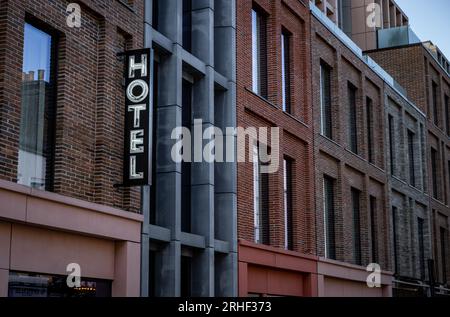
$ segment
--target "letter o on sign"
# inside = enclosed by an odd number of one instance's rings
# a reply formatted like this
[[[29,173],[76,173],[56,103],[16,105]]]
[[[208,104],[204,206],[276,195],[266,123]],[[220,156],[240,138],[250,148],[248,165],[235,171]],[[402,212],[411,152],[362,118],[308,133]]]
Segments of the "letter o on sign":
[[[127,89],[127,96],[130,101],[134,103],[138,103],[143,101],[144,100],[145,100],[149,93],[149,88],[147,84],[144,80],[133,80],[135,81],[131,82]],[[140,95],[136,96],[133,91],[137,87],[141,87],[142,91]]]

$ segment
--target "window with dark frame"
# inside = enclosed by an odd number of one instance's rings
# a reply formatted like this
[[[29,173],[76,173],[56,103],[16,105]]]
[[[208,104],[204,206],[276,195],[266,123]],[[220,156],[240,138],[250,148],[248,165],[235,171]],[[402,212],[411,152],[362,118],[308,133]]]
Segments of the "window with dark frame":
[[[358,189],[352,188],[351,191],[352,206],[353,214],[353,239],[354,261],[356,265],[362,265],[361,242],[361,225],[360,214],[361,216],[360,205],[361,193]]]
[[[162,0],[153,0],[152,3],[152,27],[156,30],[158,30],[159,26],[159,8],[160,4],[158,3]]]
[[[397,229],[397,220],[398,208],[394,206],[392,208],[392,227],[393,233],[392,231],[393,239],[393,244],[394,262],[394,266],[395,272],[393,273],[397,274],[398,272],[398,256]]]
[[[267,99],[268,95],[267,86],[268,86],[267,81],[267,22],[266,15],[258,8],[254,7],[252,10],[252,80],[253,80],[252,84],[253,92]]]
[[[391,175],[395,176],[396,166],[395,162],[396,159],[394,143],[395,141],[395,136],[394,131],[395,127],[394,123],[394,119],[392,115],[389,115],[388,118],[389,141],[390,162],[390,167]]]
[[[446,229],[442,227],[440,227],[440,246],[441,258],[442,278],[442,282],[443,284],[447,284],[447,243],[448,238]]]
[[[194,0],[183,0],[183,9],[182,30],[182,35],[183,47],[186,51],[191,52],[192,48],[192,1]]]
[[[253,152],[254,178],[254,228],[255,242],[261,244],[270,245],[270,224],[269,201],[269,174],[264,172],[262,167],[267,165],[261,162],[259,154],[259,147],[255,144]]]
[[[321,133],[329,139],[333,139],[332,114],[331,95],[331,69],[328,65],[321,61],[320,70],[320,86],[321,108]]]
[[[285,233],[285,248],[288,250],[293,250],[294,245],[293,234],[293,188],[292,184],[293,176],[293,161],[289,158],[285,158],[284,161],[284,211]]]
[[[188,256],[182,256],[181,258],[180,271],[180,293],[181,297],[187,298],[192,296],[192,258]]]
[[[409,166],[409,171],[410,185],[414,186],[415,188],[416,184],[415,165],[415,153],[414,149],[415,143],[415,133],[410,130],[407,131],[408,145]]]
[[[23,77],[21,93],[21,117],[18,162],[18,171],[17,180],[19,184],[42,190],[53,191],[54,173],[55,133],[56,115],[56,81],[57,37],[29,23],[25,23],[24,30],[23,65]]]
[[[374,127],[373,116],[373,103],[371,98],[367,97],[366,102],[366,110],[367,130],[368,152],[368,158],[369,162],[373,164],[375,160],[374,155],[374,132],[373,125]]]
[[[433,198],[438,199],[439,199],[438,180],[438,153],[436,149],[432,148],[431,149],[431,168],[432,184],[433,194]]]
[[[283,111],[288,113],[292,113],[291,94],[292,93],[291,88],[291,38],[292,38],[291,33],[284,29],[283,28],[281,38],[281,46],[282,68],[282,105]]]
[[[445,117],[446,131],[448,136],[450,137],[450,97],[447,95],[446,94],[444,98],[445,106]]]
[[[182,170],[181,181],[182,185],[181,206],[182,215],[181,213],[181,223],[182,231],[189,233],[191,232],[191,215],[192,211],[191,194],[191,168],[192,164],[183,160],[181,166]],[[192,128],[192,93],[193,85],[187,80],[183,78],[182,87],[182,123],[183,127],[190,129]]]
[[[331,259],[336,259],[336,252],[335,229],[335,179],[325,175],[323,181],[324,187],[323,191],[324,199],[324,221],[325,243],[325,257]]]
[[[421,278],[424,282],[425,278],[425,253],[424,232],[424,223],[425,223],[424,219],[420,218],[418,218],[418,235],[419,253],[420,273]]]
[[[355,86],[348,82],[348,99],[349,109],[348,107],[349,113],[349,143],[350,149],[353,153],[358,154],[358,143],[357,128],[358,128],[357,119],[356,95],[357,90]]]
[[[432,82],[432,104],[433,110],[432,108],[433,114],[434,124],[437,126],[439,126],[439,118],[438,99],[438,85],[434,82]]]
[[[377,202],[376,197],[372,196],[370,196],[370,210],[371,232],[371,239],[372,263],[378,263],[378,242],[377,238],[378,236],[377,215]]]

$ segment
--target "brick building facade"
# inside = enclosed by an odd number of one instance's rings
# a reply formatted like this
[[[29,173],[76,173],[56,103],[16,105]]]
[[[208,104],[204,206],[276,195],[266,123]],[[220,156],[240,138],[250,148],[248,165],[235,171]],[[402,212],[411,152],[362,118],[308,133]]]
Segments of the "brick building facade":
[[[316,253],[314,222],[313,148],[309,32],[309,9],[302,1],[262,1],[237,1],[237,101],[237,120],[239,127],[280,127],[279,157],[280,167],[276,173],[267,175],[266,193],[259,189],[267,201],[267,229],[268,239],[259,246],[255,245],[255,211],[257,202],[254,200],[255,182],[254,162],[238,163],[238,237],[242,240],[239,247],[239,296],[250,294],[289,295],[299,295],[314,296],[317,291],[307,286],[317,282],[316,270],[310,257]],[[252,80],[252,46],[247,44],[252,42],[252,12],[260,17],[261,38],[264,48],[262,53],[266,59],[262,77],[267,76],[265,91],[255,92]],[[284,160],[290,160],[291,211],[291,243],[286,245],[287,224],[284,212]],[[285,107],[284,92],[280,83],[283,79],[282,62],[288,56],[290,69],[289,82],[289,110]],[[270,284],[269,280],[276,276],[287,285],[284,289]],[[281,49],[284,34],[288,38],[289,50],[283,57]],[[297,265],[294,270],[290,261],[271,261],[270,257],[290,258]],[[290,279],[298,282],[294,287]],[[246,148],[252,150],[253,145],[249,144]]]
[[[1,220],[0,231],[0,295],[24,294],[24,284],[31,280],[50,281],[67,274],[67,264],[76,263],[80,265],[83,285],[96,285],[96,295],[106,295],[139,296],[140,274],[140,229],[143,217],[135,212],[140,212],[140,191],[135,189],[114,189],[113,185],[121,182],[122,174],[123,138],[124,99],[122,83],[124,65],[116,55],[128,49],[142,47],[144,7],[142,1],[127,2],[117,1],[80,1],[81,27],[69,27],[67,9],[70,1],[10,1],[0,1],[0,179],[0,216]]]
[[[436,282],[442,285],[448,284],[449,265],[448,261],[449,247],[449,220],[450,212],[448,207],[450,196],[449,192],[450,168],[449,160],[450,148],[449,140],[450,132],[449,102],[450,90],[450,78],[448,68],[445,58],[436,54],[435,47],[430,42],[410,44],[370,51],[366,52],[395,77],[406,90],[410,99],[426,114],[427,120],[424,127],[427,141],[425,145],[428,173],[424,187],[429,199],[429,215],[432,246],[432,257],[435,261]]]

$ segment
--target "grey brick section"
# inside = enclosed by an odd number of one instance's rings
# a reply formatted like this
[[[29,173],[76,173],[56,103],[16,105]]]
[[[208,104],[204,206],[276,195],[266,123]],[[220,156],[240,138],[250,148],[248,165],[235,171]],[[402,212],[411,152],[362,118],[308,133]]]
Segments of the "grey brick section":
[[[194,79],[192,110],[194,119],[203,119],[203,129],[213,126],[221,128],[236,126],[236,102],[235,1],[223,0],[192,0],[192,45],[191,52],[186,51],[182,46],[183,13],[182,0],[170,0],[158,1],[158,30],[153,28],[153,0],[145,0],[145,47],[154,47],[159,66],[157,118],[156,123],[156,179],[156,202],[150,204],[150,192],[148,188],[143,191],[144,203],[143,208],[146,219],[142,237],[142,296],[148,296],[152,287],[156,296],[181,296],[181,256],[191,256],[191,295],[195,297],[237,296],[237,260],[236,163],[193,163],[191,170],[191,198],[192,204],[191,233],[181,232],[182,167],[171,160],[171,150],[174,143],[171,137],[172,129],[182,126],[182,78],[187,76]],[[153,212],[157,225],[150,225],[150,216]],[[151,268],[154,262],[153,274]]]
[[[390,177],[388,182],[391,207],[389,214],[392,214],[392,207],[397,208],[396,220],[396,239],[390,239],[391,243],[390,249],[393,270],[395,270],[394,243],[396,243],[397,255],[397,264],[396,279],[428,280],[427,259],[432,258],[431,230],[429,200],[427,192],[426,133],[426,116],[414,105],[403,98],[391,88],[385,84],[386,132],[386,166]],[[424,246],[424,270],[425,276],[421,277],[421,267],[418,217],[424,220],[423,236]],[[414,183],[410,174],[410,156],[408,136],[408,131],[414,134],[413,143]],[[391,173],[391,156],[390,147],[389,116],[392,117],[393,127],[392,132],[393,138],[394,174]],[[390,217],[390,234],[393,235],[393,216]]]

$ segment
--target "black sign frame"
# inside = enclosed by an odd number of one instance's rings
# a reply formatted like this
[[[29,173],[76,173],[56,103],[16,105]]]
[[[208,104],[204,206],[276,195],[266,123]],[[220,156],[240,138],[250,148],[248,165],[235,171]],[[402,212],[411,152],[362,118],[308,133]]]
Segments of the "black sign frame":
[[[126,51],[123,55],[125,59],[125,70],[124,74],[125,82],[125,109],[124,114],[125,118],[124,129],[124,145],[123,168],[123,184],[115,186],[122,187],[151,186],[152,161],[153,117],[153,66],[154,54],[153,49],[148,48],[136,50]],[[143,64],[143,58],[147,60]]]

